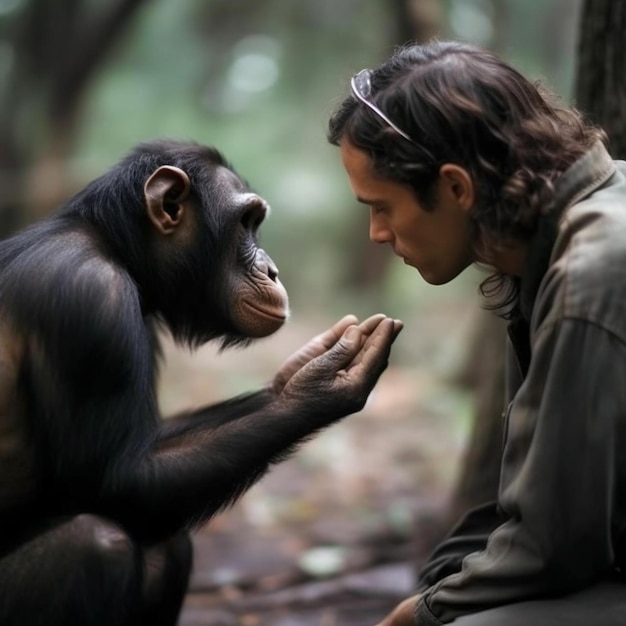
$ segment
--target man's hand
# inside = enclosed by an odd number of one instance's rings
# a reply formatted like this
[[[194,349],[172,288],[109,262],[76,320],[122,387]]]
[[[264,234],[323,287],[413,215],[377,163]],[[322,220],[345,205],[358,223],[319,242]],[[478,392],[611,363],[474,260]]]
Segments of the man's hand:
[[[394,610],[375,626],[418,626],[415,616],[415,611],[417,603],[420,597],[420,593],[406,599],[399,604]]]

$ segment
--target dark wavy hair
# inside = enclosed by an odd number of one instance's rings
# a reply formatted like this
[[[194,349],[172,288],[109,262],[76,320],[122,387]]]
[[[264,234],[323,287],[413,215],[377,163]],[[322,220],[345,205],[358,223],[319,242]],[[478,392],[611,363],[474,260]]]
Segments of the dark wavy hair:
[[[432,207],[434,186],[442,163],[455,163],[465,168],[473,179],[476,197],[472,213],[477,253],[483,241],[529,240],[535,230],[539,215],[551,209],[555,179],[598,140],[607,141],[604,131],[586,122],[577,110],[562,107],[555,95],[538,83],[533,83],[490,51],[467,43],[434,41],[428,44],[401,47],[371,75],[372,89],[370,100],[414,141],[408,142],[352,95],[346,97],[329,119],[328,140],[336,146],[345,137],[355,146],[369,154],[377,171],[383,176],[412,187],[418,199],[427,208]],[[494,272],[480,284],[486,307],[498,311],[503,317],[512,317],[519,295],[519,279]]]

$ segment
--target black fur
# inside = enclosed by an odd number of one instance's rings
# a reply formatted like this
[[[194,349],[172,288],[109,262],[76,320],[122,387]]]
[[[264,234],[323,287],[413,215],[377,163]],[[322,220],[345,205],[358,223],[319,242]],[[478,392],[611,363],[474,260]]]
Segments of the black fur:
[[[295,445],[326,424],[271,408],[273,393],[267,389],[161,422],[155,391],[157,372],[155,324],[164,323],[178,340],[194,345],[218,338],[226,345],[246,342],[235,330],[223,297],[229,272],[244,271],[256,249],[256,232],[241,233],[240,216],[231,205],[233,190],[246,191],[246,184],[233,173],[218,179],[215,171],[229,166],[216,150],[192,144],[154,142],[140,146],[112,170],[86,187],[55,215],[0,243],[0,320],[5,349],[0,360],[0,626],[139,624],[173,624],[184,593],[189,565],[174,566],[189,561],[184,550],[167,550],[167,572],[180,571],[169,592],[147,594],[143,566],[150,553],[231,503],[264,473],[271,462],[282,459]],[[143,183],[158,166],[168,164],[184,169],[191,179],[193,203],[199,208],[197,235],[190,247],[164,260],[157,257],[143,200]],[[16,362],[15,387],[1,380]]]

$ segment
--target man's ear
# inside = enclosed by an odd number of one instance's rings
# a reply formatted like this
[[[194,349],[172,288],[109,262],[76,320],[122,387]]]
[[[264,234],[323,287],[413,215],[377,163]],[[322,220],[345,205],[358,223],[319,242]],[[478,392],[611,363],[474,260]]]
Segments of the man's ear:
[[[445,188],[448,195],[461,210],[469,211],[473,208],[475,199],[475,192],[473,180],[468,171],[463,167],[453,163],[445,163],[440,168],[439,172],[440,178],[440,182]]]
[[[152,173],[144,185],[144,194],[148,216],[158,231],[165,235],[172,234],[177,228],[185,214],[185,200],[189,197],[191,186],[189,178],[185,172],[179,168],[172,166],[161,166]]]

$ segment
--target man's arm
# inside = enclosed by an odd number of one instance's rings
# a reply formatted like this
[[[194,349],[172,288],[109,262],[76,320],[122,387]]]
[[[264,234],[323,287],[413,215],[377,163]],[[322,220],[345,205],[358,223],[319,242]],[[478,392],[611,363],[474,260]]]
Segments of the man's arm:
[[[445,624],[462,615],[543,595],[565,593],[590,583],[609,570],[613,562],[611,526],[616,478],[616,453],[624,445],[626,394],[626,346],[611,333],[595,325],[577,320],[565,320],[543,329],[535,338],[532,363],[525,383],[510,407],[501,481],[500,506],[510,518],[491,534],[485,550],[472,553],[463,560],[461,570],[444,578],[424,592],[417,606],[417,625]]]

